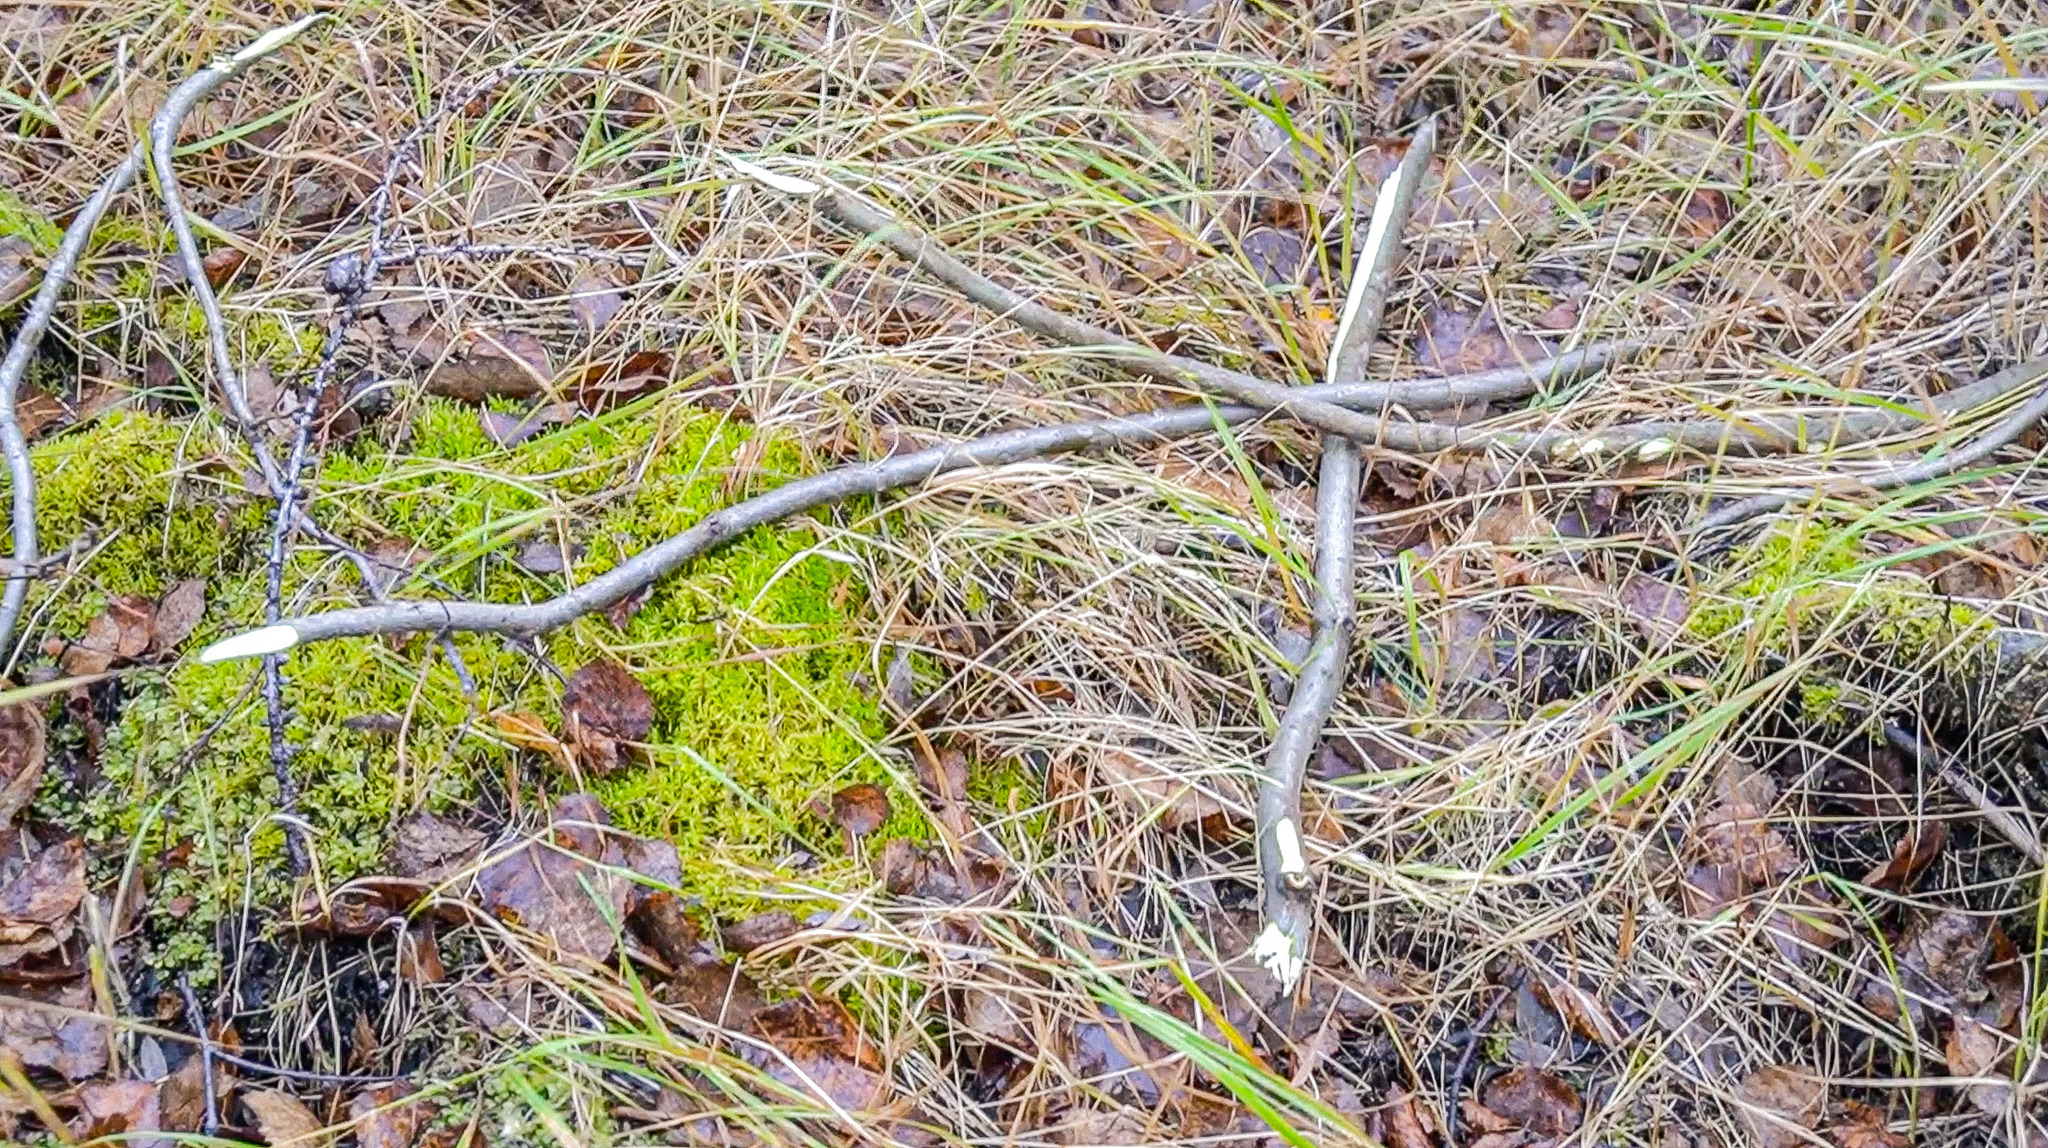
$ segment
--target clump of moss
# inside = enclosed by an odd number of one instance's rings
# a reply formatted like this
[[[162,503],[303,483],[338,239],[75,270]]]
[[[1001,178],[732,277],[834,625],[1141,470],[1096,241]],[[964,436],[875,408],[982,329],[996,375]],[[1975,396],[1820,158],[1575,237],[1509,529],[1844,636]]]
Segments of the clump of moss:
[[[651,759],[592,785],[621,825],[675,839],[685,860],[684,888],[719,908],[747,900],[726,886],[733,863],[772,868],[790,852],[792,832],[837,854],[836,835],[805,808],[811,800],[854,781],[893,782],[874,745],[882,726],[876,702],[857,684],[867,653],[859,632],[864,596],[858,571],[814,550],[817,532],[803,521],[750,533],[658,585],[623,630],[591,617],[544,639],[547,658],[565,674],[596,657],[617,657],[634,670],[656,703]],[[787,479],[798,457],[786,442],[750,446],[751,428],[672,403],[576,424],[508,451],[485,438],[474,409],[432,400],[415,412],[403,449],[365,444],[334,452],[322,469],[319,517],[363,542],[388,533],[438,556],[415,575],[438,582],[429,592],[500,601],[535,600],[561,591],[563,577],[531,574],[513,559],[527,542],[566,536],[575,554],[568,581],[581,582],[758,485]],[[253,665],[183,665],[126,680],[120,718],[108,732],[95,792],[46,795],[105,849],[139,836],[144,856],[178,857],[160,873],[151,902],[173,961],[210,951],[212,921],[235,910],[252,878],[257,904],[279,904],[286,892],[278,795]],[[312,829],[322,878],[329,883],[379,868],[395,821],[411,812],[464,806],[505,777],[512,749],[494,737],[433,642],[359,639],[305,646],[285,660],[299,815]],[[88,594],[73,586],[52,602],[50,632],[77,636],[110,593],[158,594],[182,577],[209,579],[209,614],[189,647],[263,621],[263,552],[270,506],[241,490],[239,455],[218,431],[125,414],[37,447],[44,534],[58,540],[91,525],[111,540],[87,568]],[[559,716],[560,683],[542,663],[494,638],[458,639],[482,708]],[[310,551],[294,557],[285,582],[298,610],[353,602],[352,570]],[[349,717],[400,715],[404,742],[352,729]],[[905,796],[885,835],[922,832],[914,801]],[[185,752],[218,723],[202,754]],[[566,791],[573,781],[553,774],[546,785]]]
[[[45,253],[54,249],[61,240],[61,229],[10,191],[0,190],[0,237],[20,236],[28,240],[37,251]]]

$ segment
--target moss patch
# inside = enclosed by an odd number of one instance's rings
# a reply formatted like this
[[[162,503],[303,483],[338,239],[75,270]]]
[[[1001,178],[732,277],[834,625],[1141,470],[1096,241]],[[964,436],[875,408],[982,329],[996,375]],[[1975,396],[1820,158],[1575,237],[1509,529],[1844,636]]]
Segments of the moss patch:
[[[544,639],[547,659],[564,673],[603,655],[633,667],[657,704],[651,762],[593,782],[620,824],[676,839],[685,860],[684,889],[719,908],[747,904],[749,890],[729,888],[733,865],[775,867],[792,853],[791,833],[819,845],[829,864],[848,864],[836,834],[804,808],[810,800],[857,780],[893,785],[871,748],[882,727],[876,702],[855,683],[868,658],[859,623],[865,600],[859,570],[816,551],[816,532],[803,520],[743,537],[660,584],[623,631],[590,617]],[[528,572],[515,558],[538,540],[570,544],[578,583],[747,492],[791,478],[798,455],[787,443],[752,444],[752,429],[670,402],[577,424],[508,452],[483,436],[475,410],[430,400],[417,411],[402,449],[360,444],[332,454],[322,471],[320,518],[367,547],[380,535],[411,539],[433,556],[399,591],[521,602],[556,594],[565,579]],[[211,922],[241,903],[245,875],[257,879],[256,904],[279,904],[284,893],[283,839],[254,665],[185,665],[126,678],[119,720],[109,729],[97,787],[80,794],[53,773],[38,812],[76,823],[110,857],[138,833],[143,856],[171,855],[151,897],[168,959],[195,960],[211,947]],[[90,527],[109,540],[78,582],[50,596],[49,633],[77,636],[111,593],[157,594],[181,577],[208,578],[210,610],[188,648],[262,620],[262,561],[270,507],[240,490],[243,458],[218,430],[127,414],[37,447],[44,535],[54,545]],[[344,640],[298,649],[286,660],[300,814],[314,829],[322,877],[330,883],[380,867],[392,824],[412,810],[458,811],[505,777],[515,752],[469,706],[450,664],[431,641]],[[458,641],[484,710],[530,711],[558,721],[560,684],[546,665],[494,638]],[[296,557],[285,583],[299,610],[354,603],[352,568],[309,552]],[[378,713],[402,717],[404,738],[355,732],[344,721]],[[921,832],[914,799],[892,788],[898,813],[885,834]],[[205,752],[187,762],[186,749],[219,722]],[[574,782],[544,769],[542,787],[566,792]]]

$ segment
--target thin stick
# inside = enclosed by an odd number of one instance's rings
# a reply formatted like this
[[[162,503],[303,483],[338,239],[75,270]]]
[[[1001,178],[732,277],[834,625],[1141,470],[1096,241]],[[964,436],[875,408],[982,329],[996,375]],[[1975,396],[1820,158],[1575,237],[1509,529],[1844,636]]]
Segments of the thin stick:
[[[1265,413],[1249,406],[1181,406],[1146,414],[1027,428],[842,468],[792,482],[715,512],[556,599],[523,605],[464,602],[399,601],[295,618],[219,641],[200,655],[209,661],[276,653],[300,643],[344,637],[415,632],[484,632],[531,638],[623,600],[691,560],[759,526],[856,497],[878,495],[958,470],[992,467],[1083,450],[1154,444],[1210,432],[1218,420],[1233,425],[1253,421]],[[1375,407],[1401,400],[1413,405],[1490,389],[1505,391],[1603,369],[1623,348],[1603,344],[1531,365],[1413,383],[1370,382],[1301,388],[1304,393],[1328,402]]]
[[[1310,649],[1266,757],[1257,798],[1257,837],[1266,924],[1254,947],[1260,961],[1291,992],[1307,965],[1315,915],[1301,829],[1302,789],[1308,765],[1346,678],[1354,610],[1354,559],[1361,462],[1357,443],[1328,433],[1322,438],[1316,502],[1315,591]],[[1327,370],[1327,382],[1334,384],[1363,378],[1373,341],[1379,328],[1415,195],[1435,148],[1435,120],[1425,119],[1395,172],[1379,189]]]
[[[1450,1148],[1458,1148],[1459,1134],[1459,1107],[1463,1084],[1480,1042],[1499,1014],[1504,1004],[1519,992],[1521,977],[1514,975],[1472,1025],[1446,1087],[1445,1106],[1445,1144]]]
[[[1980,461],[2013,442],[2028,429],[2048,416],[2048,382],[2044,382],[2032,400],[1961,449],[1928,455],[1919,462],[1856,481],[1859,486],[1871,490],[1884,490],[1917,484],[1954,473]],[[1762,494],[1730,504],[1702,519],[1690,532],[1702,537],[1743,523],[1786,506],[1816,496],[1815,490]],[[2048,358],[2027,361],[2013,370],[2013,391],[2038,379],[2048,380]]]
[[[172,91],[151,121],[148,132],[152,161],[162,202],[173,231],[185,277],[204,318],[214,375],[232,422],[249,447],[268,488],[281,494],[281,514],[291,515],[290,483],[271,452],[234,364],[218,299],[208,278],[175,177],[174,144],[183,122],[197,103],[252,64],[274,52],[326,17],[317,13],[260,36],[247,47],[200,70]],[[279,803],[287,812],[296,809],[296,785],[291,773],[281,666],[277,659],[267,659],[264,668],[264,693],[272,770],[280,788]],[[302,829],[296,828],[297,818],[287,818],[286,847],[294,873],[305,874],[310,863]]]
[[[1888,742],[1901,751],[1913,754],[1917,764],[1923,764],[1932,758],[1940,781],[1969,804],[2002,836],[2038,866],[2048,863],[2038,836],[2020,823],[2008,810],[1998,805],[1949,755],[1933,750],[1918,736],[1891,722],[1883,722],[1882,728]]]
[[[0,596],[0,653],[8,652],[25,600],[31,572],[37,566],[39,542],[36,527],[36,486],[30,455],[17,418],[18,389],[52,319],[64,288],[75,272],[96,227],[115,197],[132,181],[142,165],[142,148],[138,143],[105,178],[68,226],[0,369],[0,453],[5,455],[12,482],[12,509],[13,559],[19,568],[8,575],[4,596]]]

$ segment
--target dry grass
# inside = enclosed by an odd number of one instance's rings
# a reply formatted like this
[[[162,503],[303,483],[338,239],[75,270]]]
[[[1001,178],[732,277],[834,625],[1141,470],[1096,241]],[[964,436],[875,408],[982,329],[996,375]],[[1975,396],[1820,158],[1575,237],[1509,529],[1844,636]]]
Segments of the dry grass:
[[[1963,698],[1937,640],[1886,645],[1886,619],[1957,592],[1987,619],[2039,625],[2043,480],[2026,454],[1927,489],[1788,512],[1778,550],[1682,568],[1697,624],[1675,633],[1644,626],[1612,589],[1664,559],[1703,499],[1810,482],[1926,447],[1948,427],[1858,453],[1567,474],[1511,458],[1460,464],[1375,456],[1362,515],[1357,666],[1335,724],[1365,764],[1311,789],[1322,924],[1312,1017],[1281,1006],[1242,957],[1256,876],[1244,820],[1283,659],[1261,614],[1302,625],[1312,439],[1279,425],[1126,458],[1084,457],[961,475],[829,522],[818,545],[860,562],[874,602],[875,681],[902,646],[921,652],[929,739],[963,746],[1016,785],[973,811],[1008,860],[1000,894],[963,907],[889,895],[880,881],[817,889],[786,873],[735,872],[823,922],[747,967],[857,1004],[901,1103],[962,1143],[1210,1143],[1270,1136],[1199,1062],[1231,1042],[1212,1021],[1179,1047],[1128,1041],[1158,1088],[1103,1077],[1104,971],[1166,1012],[1196,1015],[1172,972],[1230,964],[1242,991],[1205,981],[1274,1071],[1364,1126],[1395,1087],[1439,1113],[1471,1023],[1514,975],[1603,1002],[1614,1039],[1561,1038],[1526,999],[1478,1049],[1483,1074],[1549,1049],[1588,1101],[1574,1144],[1746,1143],[1736,1082],[1774,1063],[1816,1074],[1922,1143],[2039,1135],[2030,1086],[1995,1113],[1899,1084],[1946,1075],[1939,1033],[1872,1012],[1858,992],[1898,936],[1900,906],[2005,914],[2027,971],[2020,1072],[2039,1056],[2040,879],[1928,776],[1904,806],[1848,816],[1834,773],[1869,769],[1869,711],[1932,715],[1996,789],[2022,798],[2043,788],[2029,707]],[[226,303],[238,332],[319,330],[324,267],[366,234],[360,215],[293,223],[290,204],[377,176],[390,141],[493,68],[520,69],[493,93],[435,125],[393,216],[405,240],[577,247],[651,234],[604,346],[701,348],[734,365],[728,398],[803,439],[816,467],[919,441],[1154,401],[936,290],[793,206],[730,180],[721,153],[855,186],[915,219],[987,273],[1133,336],[1288,379],[1315,374],[1335,320],[1363,143],[1441,108],[1455,195],[1421,211],[1373,363],[1384,377],[1418,376],[1425,329],[1450,304],[1491,307],[1511,332],[1565,314],[1565,340],[1644,339],[1654,353],[1496,420],[1523,429],[1920,398],[2048,348],[2048,146],[2026,96],[1930,92],[1929,84],[2041,65],[2048,43],[2038,7],[1561,5],[1203,3],[593,4],[357,3],[209,108],[185,177],[204,213],[265,203],[233,239],[252,254]],[[655,1083],[777,1141],[915,1138],[901,1123],[837,1113],[710,1048],[708,1027],[607,970],[557,968],[511,930],[479,927],[459,964],[534,988],[533,1014],[504,1038],[447,1037],[414,1075],[468,1104],[503,1142],[646,1143],[612,1108],[651,1108]],[[45,211],[78,202],[175,75],[303,6],[87,0],[42,49],[0,61],[14,133],[0,145],[0,181]],[[566,290],[585,260],[430,260],[412,292],[456,328],[503,321],[578,353]],[[1693,912],[1681,888],[1704,820],[1758,771],[1773,779],[1759,804],[1798,862],[1747,911]],[[197,363],[189,332],[164,329],[162,300],[99,285],[112,307],[68,312],[90,376],[136,377],[148,351]],[[341,974],[300,954],[267,1054],[291,1059],[342,1015],[314,1002]],[[1855,885],[1911,824],[1949,821],[1952,846],[1910,896]],[[453,985],[384,997],[385,1056],[459,1024]],[[1837,943],[1775,946],[1759,922],[1815,887],[1848,906]],[[1268,285],[1257,268],[1287,236],[1310,237],[1308,285]],[[1830,726],[1800,700],[1815,680],[1843,684],[1853,716]],[[366,348],[405,413],[417,372]],[[388,982],[375,947],[349,967]]]

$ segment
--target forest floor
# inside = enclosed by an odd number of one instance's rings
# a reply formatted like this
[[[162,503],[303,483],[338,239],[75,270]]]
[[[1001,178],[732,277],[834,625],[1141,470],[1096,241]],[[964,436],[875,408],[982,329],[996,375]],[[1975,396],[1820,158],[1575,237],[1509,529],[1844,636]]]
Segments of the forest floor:
[[[0,4],[0,342],[16,340],[64,231],[185,77],[307,14],[326,15],[204,96],[170,141],[196,258],[185,264],[151,162],[111,199],[20,386],[40,552],[0,675],[0,1143],[427,1145],[853,1144],[1543,1146],[2048,1144],[2048,882],[2039,841],[2048,806],[2048,485],[2037,427],[1973,452],[2040,384],[2048,321],[2048,12],[2037,4],[1269,3],[1264,0],[973,0],[961,3],[547,0],[12,0]],[[1311,758],[1301,820],[1314,934],[1305,977],[1290,989],[1253,955],[1262,926],[1255,794],[1312,626],[1318,435],[1278,415],[1163,440],[956,470],[744,531],[627,598],[535,634],[404,632],[308,641],[272,660],[201,661],[208,645],[274,622],[393,600],[544,603],[718,511],[813,475],[1009,429],[1151,411],[1202,396],[1022,329],[787,190],[814,180],[877,203],[1000,284],[1142,345],[1288,385],[1322,381],[1374,200],[1429,115],[1438,133],[1369,362],[1370,379],[1429,380],[1625,342],[1606,367],[1443,410],[1396,403],[1364,413],[1453,449],[1366,448],[1346,686]],[[1772,491],[1790,496],[1717,534],[1705,515]]]

